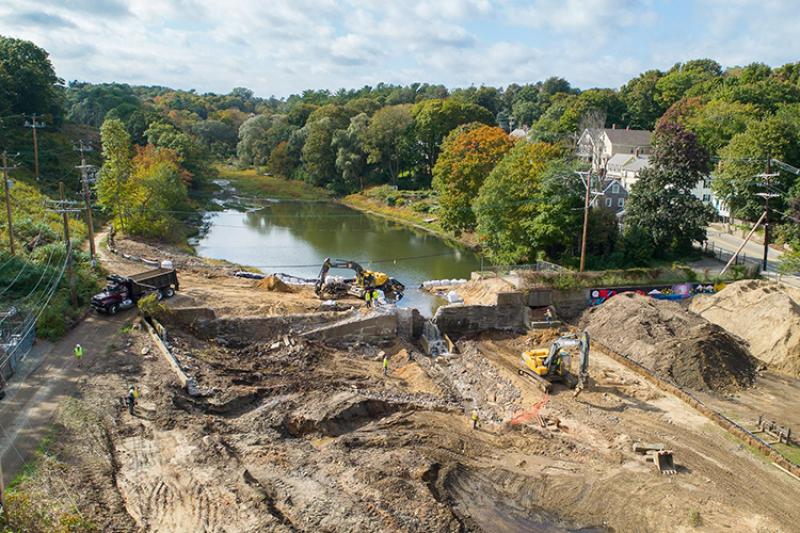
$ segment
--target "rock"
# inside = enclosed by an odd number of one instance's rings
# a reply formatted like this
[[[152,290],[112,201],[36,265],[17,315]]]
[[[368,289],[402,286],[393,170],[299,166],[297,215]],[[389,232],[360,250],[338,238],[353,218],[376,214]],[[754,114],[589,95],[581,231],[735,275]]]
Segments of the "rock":
[[[143,347],[141,351],[141,355],[145,355],[149,354],[150,350],[150,348],[148,347]]]

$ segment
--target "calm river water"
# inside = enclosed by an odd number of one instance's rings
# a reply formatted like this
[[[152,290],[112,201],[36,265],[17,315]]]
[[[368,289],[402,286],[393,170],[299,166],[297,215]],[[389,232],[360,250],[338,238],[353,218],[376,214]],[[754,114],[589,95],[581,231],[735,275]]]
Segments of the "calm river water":
[[[422,282],[431,279],[468,278],[471,272],[480,268],[480,259],[470,250],[455,247],[424,231],[419,231],[330,202],[275,201],[260,209],[248,211],[228,210],[208,214],[208,228],[196,242],[197,254],[203,257],[221,259],[258,268],[266,273],[284,273],[307,278],[316,277],[325,257],[354,260],[368,269],[386,272],[406,285],[406,294],[400,305],[407,307],[417,307],[424,315],[430,315],[438,303],[436,299],[417,289]],[[331,270],[332,275],[353,276],[352,271]]]

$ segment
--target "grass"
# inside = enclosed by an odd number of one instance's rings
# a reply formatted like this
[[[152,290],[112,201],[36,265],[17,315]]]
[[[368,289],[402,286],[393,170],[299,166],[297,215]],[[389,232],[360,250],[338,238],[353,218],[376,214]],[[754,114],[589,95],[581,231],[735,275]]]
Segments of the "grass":
[[[233,186],[243,195],[281,199],[313,201],[326,200],[331,198],[331,194],[326,190],[298,180],[291,180],[274,176],[266,176],[254,169],[240,169],[225,165],[219,165],[217,168],[220,179],[229,180]]]
[[[800,465],[800,446],[790,445],[785,444],[781,443],[777,443],[772,446],[781,454],[781,455],[791,462],[797,465]]]
[[[347,196],[341,201],[344,205],[358,210],[377,215],[422,229],[436,235],[442,239],[472,248],[477,248],[479,243],[475,234],[471,233],[465,233],[457,237],[446,232],[438,222],[435,212],[438,206],[435,196],[429,191],[397,191],[387,185],[368,189],[362,192]]]

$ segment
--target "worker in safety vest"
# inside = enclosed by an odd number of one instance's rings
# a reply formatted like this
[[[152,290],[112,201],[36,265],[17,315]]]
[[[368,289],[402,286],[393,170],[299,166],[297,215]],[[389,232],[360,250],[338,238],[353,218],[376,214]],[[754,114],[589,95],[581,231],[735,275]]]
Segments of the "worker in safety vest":
[[[364,298],[366,303],[366,307],[369,308],[371,307],[372,293],[371,289],[368,288],[365,292],[364,294]]]
[[[372,305],[377,308],[379,305],[379,297],[377,289],[373,288],[371,289],[372,297]]]
[[[79,360],[82,358],[83,354],[83,349],[81,345],[80,344],[76,344],[74,348],[74,354],[75,358]]]
[[[471,414],[472,426],[473,429],[477,429],[478,423],[478,414],[477,409],[473,409]]]
[[[385,377],[388,373],[389,362],[388,355],[384,355],[383,362],[383,373]]]
[[[132,384],[129,388],[128,393],[126,397],[126,403],[128,407],[129,412],[132,416],[135,415],[135,406],[137,394],[135,389]]]

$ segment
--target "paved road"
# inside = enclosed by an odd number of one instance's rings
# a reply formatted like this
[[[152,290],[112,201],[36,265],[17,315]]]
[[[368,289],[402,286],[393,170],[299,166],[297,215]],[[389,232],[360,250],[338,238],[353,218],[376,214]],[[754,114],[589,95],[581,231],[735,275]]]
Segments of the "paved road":
[[[62,339],[54,344],[39,340],[25,359],[18,373],[11,377],[6,388],[6,397],[0,401],[0,459],[2,463],[3,481],[8,483],[25,463],[32,459],[33,453],[47,432],[57,408],[65,398],[75,393],[78,381],[82,374],[82,367],[89,366],[92,358],[105,356],[107,347],[124,323],[126,314],[109,317],[102,316],[92,313]],[[84,347],[84,356],[80,362],[75,359],[73,353],[74,345],[78,342]]]
[[[709,243],[730,253],[734,253],[745,239],[707,227],[707,236]],[[774,248],[770,248],[768,253],[767,276],[774,278],[780,277],[781,281],[786,283],[795,287],[800,287],[800,276],[794,275],[779,275],[778,270],[783,252]],[[741,254],[746,255],[748,264],[753,264],[757,263],[760,265],[763,258],[763,244],[748,242],[742,250]]]

